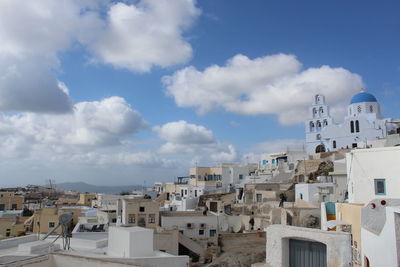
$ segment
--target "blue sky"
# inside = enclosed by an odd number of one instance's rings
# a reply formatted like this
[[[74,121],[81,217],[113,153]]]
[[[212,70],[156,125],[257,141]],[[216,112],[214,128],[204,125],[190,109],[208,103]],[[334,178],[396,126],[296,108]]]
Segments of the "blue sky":
[[[0,70],[9,70],[11,66],[16,66],[19,79],[27,82],[11,90],[21,95],[11,95],[7,86],[16,84],[6,76],[0,84],[0,109],[4,112],[1,139],[4,144],[4,177],[16,178],[11,183],[42,183],[44,179],[52,178],[59,182],[80,180],[105,184],[131,184],[173,179],[175,175],[184,175],[193,163],[212,164],[224,161],[240,162],[249,157],[256,161],[258,153],[289,147],[302,141],[304,137],[303,121],[312,95],[317,92],[325,94],[336,119],[342,118],[344,108],[351,96],[363,87],[377,97],[383,108],[383,115],[387,117],[399,117],[400,84],[400,56],[399,52],[400,4],[396,1],[301,1],[173,0],[163,7],[162,1],[147,0],[137,1],[103,1],[101,5],[90,1],[65,0],[58,6],[47,0],[36,1],[5,1],[0,4],[1,39],[6,40],[0,47]],[[51,88],[57,82],[62,82],[69,91],[67,95],[52,94],[60,88]],[[19,28],[13,17],[25,17],[26,24]],[[42,91],[38,76],[47,81],[48,89]],[[39,105],[27,105],[23,96],[28,96],[35,103],[45,102]],[[65,104],[65,108],[46,107],[50,101],[59,107]],[[47,10],[47,17],[36,10]],[[38,161],[38,156],[43,157],[47,163]],[[68,109],[65,99],[74,107]],[[30,151],[29,156],[24,155],[23,150]],[[219,95],[217,100],[209,95]]]

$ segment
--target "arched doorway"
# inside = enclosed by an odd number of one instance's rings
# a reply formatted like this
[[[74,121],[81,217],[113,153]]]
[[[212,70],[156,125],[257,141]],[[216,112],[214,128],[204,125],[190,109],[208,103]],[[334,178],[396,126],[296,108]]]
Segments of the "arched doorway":
[[[326,152],[325,146],[321,144],[317,146],[315,150],[315,153],[319,153]]]

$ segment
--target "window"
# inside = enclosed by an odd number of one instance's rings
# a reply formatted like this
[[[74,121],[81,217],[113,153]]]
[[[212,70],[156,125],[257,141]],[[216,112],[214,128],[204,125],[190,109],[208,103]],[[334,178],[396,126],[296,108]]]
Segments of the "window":
[[[261,203],[262,201],[262,194],[256,194],[256,199],[257,203]]]
[[[361,113],[362,109],[361,106],[357,106],[357,112],[360,113]]]
[[[6,237],[10,237],[11,233],[11,229],[6,229]]]
[[[354,133],[354,121],[350,121],[350,132],[353,133]]]
[[[242,180],[243,178],[243,174],[239,174],[239,179]]]
[[[149,214],[148,218],[148,222],[154,224],[156,219],[155,218],[155,214]]]
[[[300,194],[300,198],[302,201],[303,197],[303,194],[301,192]]]
[[[133,224],[136,222],[135,218],[135,214],[129,214],[128,217],[128,223]]]
[[[359,122],[357,119],[355,122],[355,126],[356,132],[359,132],[360,131]]]
[[[315,130],[315,126],[313,122],[311,120],[310,125],[310,132],[313,132]]]
[[[216,234],[216,230],[214,229],[212,229],[208,232],[210,233],[210,237],[214,237]]]
[[[319,108],[319,113],[322,114],[324,113],[324,111],[322,107]]]
[[[17,210],[17,204],[12,204],[11,209],[13,210]]]
[[[139,211],[141,212],[145,212],[145,207],[139,207]]]
[[[195,192],[195,197],[197,197],[197,190],[193,191]]]
[[[199,235],[204,235],[204,230],[202,229],[199,230]]]
[[[328,121],[326,119],[325,121],[324,119],[323,124],[324,127],[328,125]]]
[[[181,189],[181,196],[185,195],[184,194],[184,190],[182,189]]]
[[[191,227],[192,229],[192,223],[188,223],[187,222],[186,227],[190,229]]]
[[[333,148],[335,149],[337,146],[335,139],[333,142]]]
[[[385,179],[376,179],[374,180],[375,190],[375,194],[378,195],[386,195]]]
[[[112,223],[116,223],[117,221],[117,219],[116,218],[112,218]]]
[[[319,134],[317,134],[316,137],[317,140],[320,140],[321,139],[321,135]]]
[[[49,229],[50,228],[54,228],[55,226],[55,222],[48,222]]]
[[[185,189],[185,195],[187,195],[187,189]]]
[[[373,111],[373,106],[371,105],[370,104],[369,109],[370,113],[374,112]]]

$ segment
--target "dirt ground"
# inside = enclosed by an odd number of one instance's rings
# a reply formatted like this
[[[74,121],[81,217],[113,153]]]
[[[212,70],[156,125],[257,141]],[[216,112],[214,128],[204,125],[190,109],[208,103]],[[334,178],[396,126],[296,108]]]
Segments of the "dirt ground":
[[[257,233],[250,233],[228,234],[224,234],[220,235],[219,244],[220,244],[222,253],[209,264],[204,266],[213,267],[250,267],[253,263],[265,262],[266,254],[266,240],[264,231]]]

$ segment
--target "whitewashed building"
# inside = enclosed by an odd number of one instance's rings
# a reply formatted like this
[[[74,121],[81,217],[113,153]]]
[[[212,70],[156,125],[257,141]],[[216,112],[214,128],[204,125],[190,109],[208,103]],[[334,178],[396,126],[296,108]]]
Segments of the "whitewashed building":
[[[353,150],[346,155],[347,162],[348,184],[348,198],[350,203],[367,203],[373,199],[378,198],[400,198],[400,147],[385,147],[381,148],[360,149]]]
[[[382,118],[380,104],[372,94],[362,91],[352,97],[347,109],[347,116],[345,116],[343,123],[336,123],[331,116],[329,108],[323,95],[316,95],[312,105],[309,109],[309,117],[306,122],[306,151],[310,154],[328,151],[332,151],[343,148],[352,148],[357,147],[360,142],[366,143],[370,140],[374,140],[386,137],[390,131],[394,131],[397,127],[394,120],[389,118]]]

